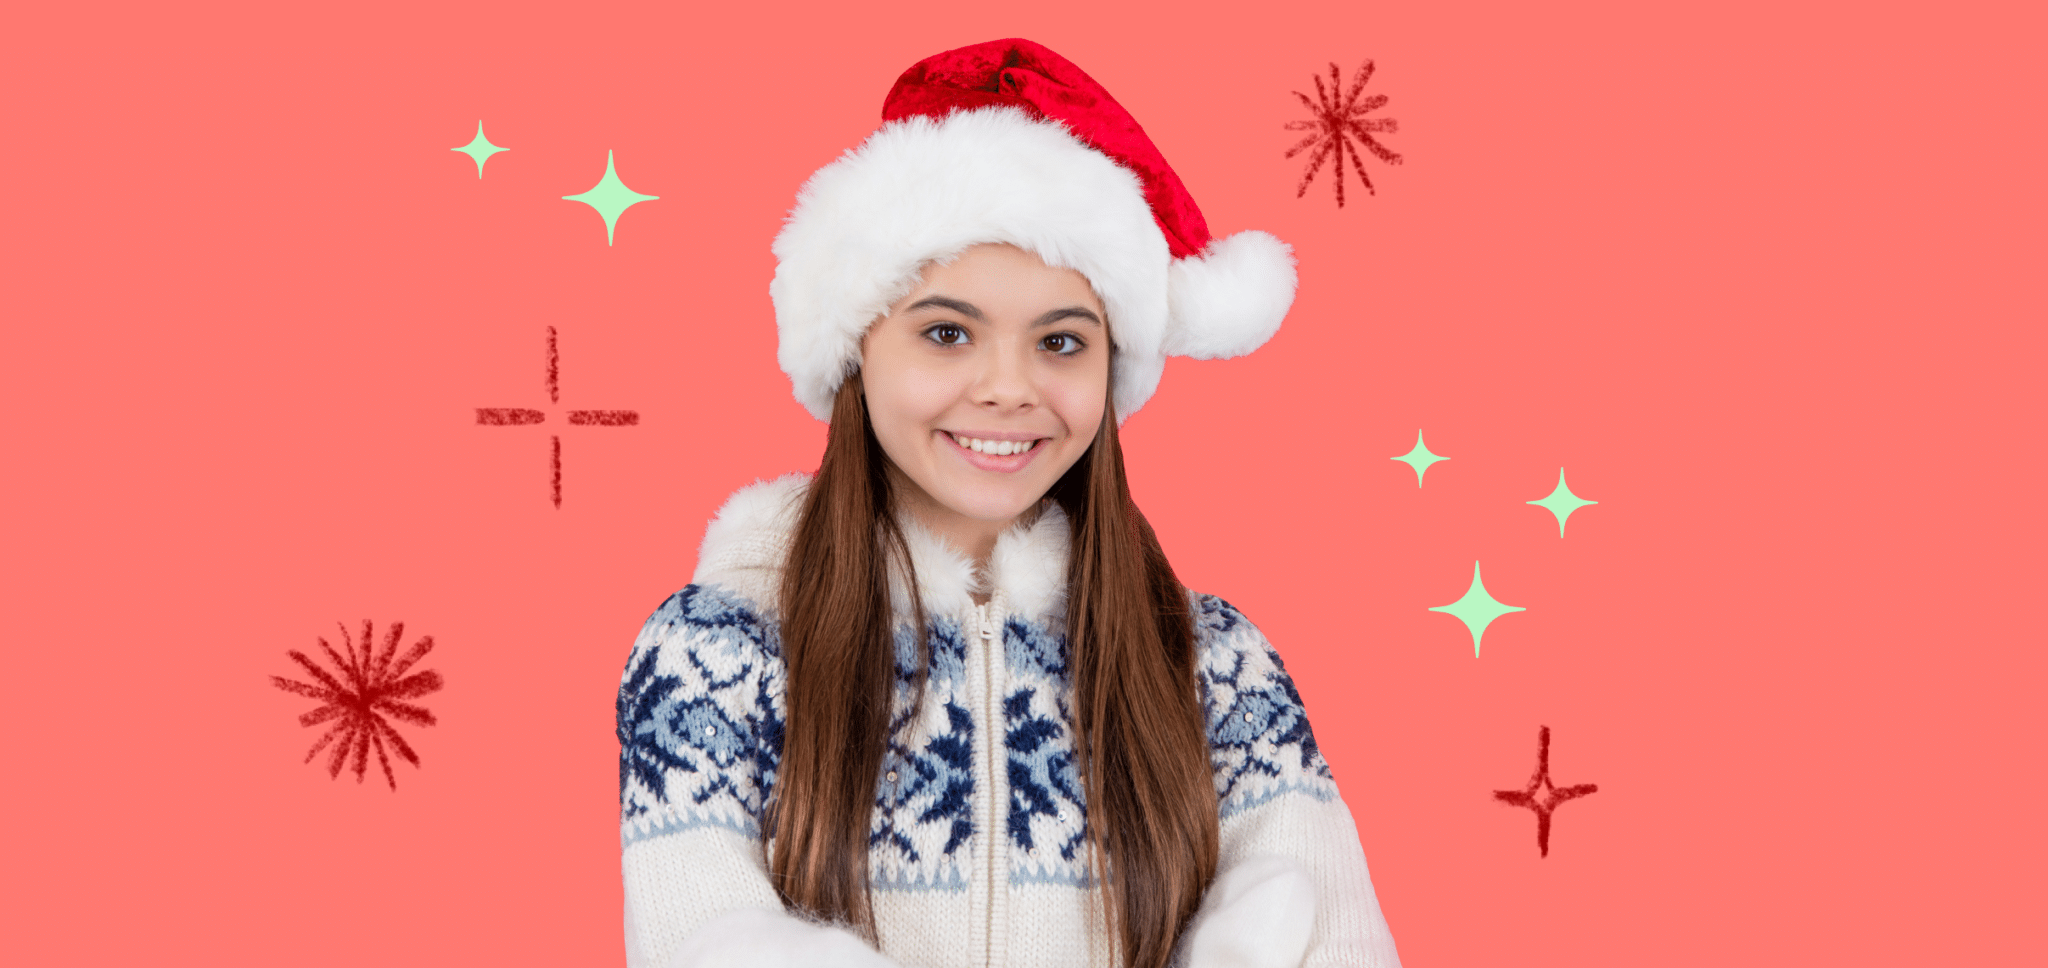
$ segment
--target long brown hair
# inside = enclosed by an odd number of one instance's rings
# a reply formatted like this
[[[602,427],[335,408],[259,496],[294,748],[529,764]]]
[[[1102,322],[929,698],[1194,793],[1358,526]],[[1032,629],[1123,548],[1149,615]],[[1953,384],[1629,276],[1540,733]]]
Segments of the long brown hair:
[[[1111,397],[1092,445],[1049,492],[1071,522],[1067,622],[1077,761],[1082,778],[1092,881],[1103,886],[1104,921],[1126,968],[1162,968],[1216,871],[1218,850],[1216,798],[1197,686],[1194,632],[1187,599],[1153,531],[1130,498]],[[775,839],[767,863],[785,905],[812,916],[851,925],[873,942],[876,932],[868,894],[868,833],[891,714],[895,654],[887,566],[893,555],[909,577],[921,651],[926,620],[903,535],[896,519],[887,462],[869,421],[858,372],[838,389],[823,459],[804,500],[781,580],[781,635],[787,671],[784,745],[766,827]],[[1000,826],[986,832],[999,859]]]

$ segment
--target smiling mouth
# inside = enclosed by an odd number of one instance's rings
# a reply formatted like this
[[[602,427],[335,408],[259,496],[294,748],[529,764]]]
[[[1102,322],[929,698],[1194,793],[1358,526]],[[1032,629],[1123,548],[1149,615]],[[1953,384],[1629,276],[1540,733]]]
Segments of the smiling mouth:
[[[958,446],[976,453],[996,457],[1017,455],[1033,450],[1050,438],[1037,438],[1029,441],[1017,440],[987,440],[945,432]]]

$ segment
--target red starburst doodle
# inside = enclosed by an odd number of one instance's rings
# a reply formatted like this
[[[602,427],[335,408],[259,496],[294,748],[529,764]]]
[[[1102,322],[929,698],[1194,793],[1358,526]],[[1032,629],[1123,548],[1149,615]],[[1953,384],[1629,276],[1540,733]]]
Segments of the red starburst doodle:
[[[320,700],[325,704],[298,717],[304,728],[338,720],[310,749],[304,761],[309,763],[324,749],[331,749],[328,761],[330,777],[338,777],[344,766],[351,766],[360,784],[366,775],[369,754],[373,748],[392,790],[397,789],[386,746],[417,767],[420,758],[385,716],[419,726],[432,726],[437,722],[431,711],[405,701],[441,690],[444,681],[439,673],[428,669],[409,676],[404,674],[433,648],[432,636],[422,636],[400,656],[396,652],[403,633],[403,622],[391,622],[380,650],[372,649],[373,622],[363,621],[359,649],[345,627],[340,625],[345,654],[337,653],[323,637],[317,642],[340,675],[331,674],[299,650],[289,650],[287,654],[315,680],[314,685],[272,675],[273,685],[282,690]]]
[[[1344,204],[1344,170],[1347,151],[1353,168],[1369,194],[1377,194],[1362,164],[1360,144],[1387,164],[1400,165],[1403,157],[1385,147],[1373,135],[1398,131],[1398,122],[1393,118],[1366,119],[1365,115],[1387,104],[1388,96],[1380,93],[1361,99],[1360,94],[1376,68],[1371,60],[1364,61],[1348,90],[1340,98],[1341,74],[1337,63],[1330,63],[1330,84],[1327,90],[1320,75],[1314,76],[1317,96],[1313,101],[1301,91],[1292,92],[1314,115],[1313,119],[1287,122],[1285,130],[1314,132],[1284,153],[1288,159],[1313,148],[1296,195],[1301,198],[1326,160],[1331,162],[1334,170],[1336,204],[1341,208]]]

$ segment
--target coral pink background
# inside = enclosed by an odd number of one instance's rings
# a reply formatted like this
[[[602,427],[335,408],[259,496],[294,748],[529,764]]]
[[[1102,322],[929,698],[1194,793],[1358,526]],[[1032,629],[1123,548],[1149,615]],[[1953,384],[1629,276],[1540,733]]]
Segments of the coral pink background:
[[[629,644],[648,612],[689,578],[705,521],[729,491],[757,477],[814,467],[822,437],[775,366],[768,244],[803,177],[871,130],[888,83],[919,56],[996,36],[1031,36],[1089,69],[1143,122],[1221,231],[1266,228],[1298,247],[1304,284],[1279,337],[1247,360],[1171,364],[1158,396],[1125,427],[1136,491],[1186,581],[1240,605],[1287,657],[1361,832],[1385,911],[1407,965],[2039,964],[2043,801],[2041,136],[2037,4],[1269,3],[1203,6],[1043,2],[1029,5],[211,5],[36,5],[10,14],[0,58],[7,96],[5,312],[6,808],[7,922],[0,959],[11,964],[602,965],[622,962],[612,701]],[[435,636],[437,728],[404,728],[425,759],[391,790],[302,764],[304,700],[270,688],[290,649],[367,618]],[[1334,207],[1325,172],[1302,200],[1285,130],[1313,73],[1373,57],[1405,166],[1369,165],[1380,192]],[[477,427],[474,407],[543,408],[544,328],[561,331],[562,408],[637,408],[639,427]],[[1547,723],[1556,781],[1601,787],[1559,811],[1549,859],[1537,858],[1531,815],[1489,798],[1525,781]],[[1496,598],[1529,609],[1496,621],[1477,660],[1458,621],[1427,609],[1459,597],[1477,559]],[[628,186],[661,198],[628,210],[609,249],[592,209],[559,199],[594,184],[611,149]],[[1563,539],[1540,507],[1561,466],[1586,498]],[[1442,462],[1420,490],[1402,463],[1419,427]],[[479,178],[461,153],[480,119],[500,153]],[[564,504],[547,502],[548,433],[564,435]]]

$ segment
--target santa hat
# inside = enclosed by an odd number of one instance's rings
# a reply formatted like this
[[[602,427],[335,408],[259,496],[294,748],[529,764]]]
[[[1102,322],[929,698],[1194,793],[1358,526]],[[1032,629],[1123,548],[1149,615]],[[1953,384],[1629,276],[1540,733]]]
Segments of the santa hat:
[[[1297,280],[1290,246],[1259,230],[1213,239],[1193,198],[1134,119],[1096,82],[1063,57],[1029,40],[1005,39],[959,48],[922,60],[901,75],[883,103],[883,125],[862,143],[809,178],[772,249],[779,262],[769,290],[776,310],[780,365],[793,381],[795,396],[816,418],[829,420],[837,388],[860,364],[860,341],[867,328],[913,288],[923,267],[981,243],[1008,243],[1034,253],[1049,266],[1074,269],[1089,280],[1107,312],[1115,345],[1114,402],[1119,425],[1154,394],[1168,354],[1211,360],[1248,354],[1273,336],[1292,301]]]

